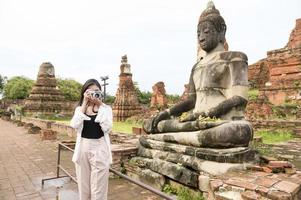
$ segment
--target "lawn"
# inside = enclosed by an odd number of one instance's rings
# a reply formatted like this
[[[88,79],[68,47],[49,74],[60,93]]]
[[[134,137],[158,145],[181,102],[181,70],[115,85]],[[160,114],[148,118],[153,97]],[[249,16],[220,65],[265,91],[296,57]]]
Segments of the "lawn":
[[[117,132],[122,133],[132,134],[132,127],[141,127],[141,124],[139,124],[132,122],[113,122],[113,132]],[[62,123],[66,125],[69,125],[70,123],[70,119],[66,119],[62,120],[51,120],[56,122],[58,123]]]
[[[259,136],[262,137],[263,141],[263,143],[267,144],[271,144],[288,141],[288,140],[293,139],[293,133],[290,131],[281,129],[275,130],[271,130],[261,129],[255,132],[255,136]]]

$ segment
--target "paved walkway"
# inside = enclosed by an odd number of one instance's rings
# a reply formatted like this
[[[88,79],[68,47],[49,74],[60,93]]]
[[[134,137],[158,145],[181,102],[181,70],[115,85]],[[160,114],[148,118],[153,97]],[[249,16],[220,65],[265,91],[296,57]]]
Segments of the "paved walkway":
[[[54,177],[56,172],[57,150],[57,141],[41,141],[39,135],[28,135],[23,127],[18,127],[10,122],[0,120],[0,200],[53,200],[69,200],[78,199],[76,184],[70,181],[69,178],[58,179],[45,182],[44,188],[41,187],[41,182],[42,178]],[[124,200],[149,200],[160,199],[140,188],[121,179],[110,179],[109,192],[109,200],[117,199]],[[65,160],[62,164],[74,173],[74,167],[71,161],[71,154],[66,151],[62,153],[63,160]]]

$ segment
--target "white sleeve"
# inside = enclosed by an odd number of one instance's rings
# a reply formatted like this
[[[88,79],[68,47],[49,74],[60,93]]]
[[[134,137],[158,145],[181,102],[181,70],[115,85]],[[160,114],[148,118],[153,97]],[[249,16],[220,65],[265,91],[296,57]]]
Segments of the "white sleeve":
[[[106,133],[110,133],[112,129],[113,123],[113,118],[112,111],[111,107],[106,105],[101,105],[103,106],[100,106],[97,117],[96,116],[95,122],[99,122],[99,123],[101,127],[103,132]]]
[[[77,129],[82,125],[84,120],[90,120],[90,118],[83,113],[81,112],[81,108],[80,106],[76,108],[73,116],[70,122],[70,126],[75,129]]]

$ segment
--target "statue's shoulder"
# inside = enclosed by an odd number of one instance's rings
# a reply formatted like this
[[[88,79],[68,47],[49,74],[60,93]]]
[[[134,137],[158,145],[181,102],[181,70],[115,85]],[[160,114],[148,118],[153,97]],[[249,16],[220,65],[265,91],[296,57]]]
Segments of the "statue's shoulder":
[[[248,60],[247,55],[242,52],[236,51],[224,51],[219,53],[219,56],[221,60],[232,61],[239,61],[248,62]]]

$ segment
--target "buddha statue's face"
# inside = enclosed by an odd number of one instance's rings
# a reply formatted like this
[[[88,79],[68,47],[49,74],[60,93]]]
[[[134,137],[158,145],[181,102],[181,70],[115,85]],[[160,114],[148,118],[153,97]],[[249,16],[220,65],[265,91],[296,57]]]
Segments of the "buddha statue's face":
[[[200,24],[199,23],[198,32],[198,41],[200,46],[204,51],[209,52],[215,48],[218,44],[220,40],[220,34],[216,29],[214,25],[209,21],[205,21]]]

